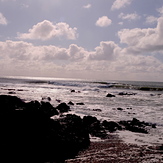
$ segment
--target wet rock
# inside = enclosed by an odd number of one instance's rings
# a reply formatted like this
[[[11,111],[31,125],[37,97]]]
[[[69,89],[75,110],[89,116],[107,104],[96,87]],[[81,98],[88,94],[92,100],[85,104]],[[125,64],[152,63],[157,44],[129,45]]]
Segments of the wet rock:
[[[67,115],[64,117],[54,120],[50,118],[51,112],[53,112],[55,108],[51,104],[47,102],[43,102],[39,103],[38,101],[32,101],[28,103],[25,103],[18,98],[14,96],[0,96],[0,104],[2,105],[0,111],[1,114],[0,123],[1,134],[0,135],[1,162],[5,161],[6,162],[64,162],[65,159],[71,158],[75,156],[81,150],[88,147],[90,143],[88,130],[86,129],[82,119],[78,116],[74,115]]]
[[[124,109],[120,108],[117,108],[117,110],[122,111]]]
[[[41,111],[49,117],[51,117],[55,115],[58,115],[59,114],[57,110],[56,109],[58,108],[54,108],[49,102],[45,102],[41,101],[40,111]]]
[[[76,105],[86,105],[82,102],[78,102],[80,103],[76,103]]]
[[[71,101],[69,101],[68,105],[73,105],[75,104]]]
[[[92,136],[101,137],[99,138],[104,138],[108,135],[107,134],[104,128],[100,122],[96,117],[88,116],[84,116],[83,119],[83,124],[84,126]]]
[[[114,95],[109,93],[105,96],[108,97],[117,97]]]
[[[105,128],[106,129],[110,131],[108,132],[113,132],[117,130],[122,130],[122,127],[117,123],[113,121],[109,121],[109,122],[105,120],[102,122],[102,124]]]
[[[51,98],[49,97],[44,96],[43,98],[42,96],[42,101],[49,102],[47,101],[51,101]]]
[[[62,103],[60,104],[55,108],[61,112],[59,113],[62,113],[70,111],[70,107],[65,103]]]
[[[137,120],[139,119],[133,118],[133,120],[129,121],[121,121],[118,123],[125,127],[125,129],[133,132],[143,133],[147,134],[148,132],[146,128],[148,126],[152,127],[156,127],[156,125],[152,126],[154,125],[149,123],[142,121]]]
[[[15,94],[17,93],[13,91],[9,91],[11,92],[8,92],[8,94]]]
[[[132,108],[130,107],[125,109],[132,110]]]
[[[101,112],[103,110],[99,109],[93,109],[93,111]]]
[[[84,116],[83,119],[83,124],[87,127],[96,122],[99,123],[100,123],[98,119],[96,117],[90,116]]]
[[[26,103],[25,107],[27,110],[34,111],[38,111],[40,109],[41,105],[38,101],[34,100],[36,101],[31,101],[27,103]]]
[[[25,102],[22,101],[22,100],[15,96],[5,95],[0,95],[0,104],[1,106],[0,113],[6,113],[12,111],[16,110],[14,109],[19,109],[24,107],[25,106]]]
[[[61,103],[61,100],[60,99],[56,99],[57,102],[60,103]]]
[[[81,118],[78,116],[69,114],[64,117],[60,119],[54,120],[56,121],[51,121],[51,126],[50,142],[49,146],[51,144],[55,150],[55,153],[50,154],[54,157],[55,156],[59,160],[74,157],[79,151],[84,149],[88,147],[90,143],[89,136],[89,134],[85,127],[83,126],[83,122]]]

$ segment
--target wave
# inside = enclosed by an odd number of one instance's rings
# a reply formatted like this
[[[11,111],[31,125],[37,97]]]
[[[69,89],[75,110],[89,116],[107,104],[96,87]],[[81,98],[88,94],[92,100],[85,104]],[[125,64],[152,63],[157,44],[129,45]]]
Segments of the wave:
[[[163,83],[161,82],[93,82],[100,85],[97,87],[102,88],[108,88],[123,89],[130,89],[144,91],[163,91]]]

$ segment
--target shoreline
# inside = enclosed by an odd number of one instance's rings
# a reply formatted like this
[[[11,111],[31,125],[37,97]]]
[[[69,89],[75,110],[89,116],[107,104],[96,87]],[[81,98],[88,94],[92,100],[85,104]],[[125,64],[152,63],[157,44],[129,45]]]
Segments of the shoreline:
[[[163,162],[163,152],[159,147],[155,146],[139,145],[127,143],[125,142],[116,135],[109,135],[107,139],[101,141],[91,142],[89,147],[87,149],[80,152],[78,154],[74,159],[69,159],[64,162],[67,163],[109,163],[133,163],[131,162],[138,163],[159,163]]]

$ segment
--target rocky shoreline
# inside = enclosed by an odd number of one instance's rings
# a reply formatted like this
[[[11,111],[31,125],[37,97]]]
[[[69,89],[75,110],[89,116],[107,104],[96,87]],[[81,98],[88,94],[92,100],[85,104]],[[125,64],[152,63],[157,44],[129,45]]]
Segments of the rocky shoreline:
[[[53,107],[49,102],[42,101],[40,102],[36,101],[26,102],[15,96],[5,95],[0,95],[0,102],[1,106],[0,113],[1,134],[0,139],[2,155],[1,160],[6,160],[6,162],[64,162],[65,160],[74,161],[71,159],[76,159],[75,156],[81,156],[81,151],[85,151],[89,153],[91,148],[97,147],[93,150],[100,150],[99,147],[102,143],[103,149],[105,146],[109,147],[108,150],[112,151],[112,145],[117,148],[121,149],[124,151],[122,147],[126,145],[121,141],[117,139],[112,139],[109,133],[115,132],[117,130],[128,130],[133,132],[137,132],[145,134],[148,134],[148,129],[157,127],[156,125],[140,121],[135,118],[129,121],[122,121],[118,122],[110,121],[100,121],[95,117],[89,116],[85,116],[82,118],[76,115],[67,113],[71,110],[70,105],[64,103],[60,103],[57,107]],[[105,140],[105,143],[101,142],[92,143],[90,140],[90,135]],[[161,153],[163,149],[161,145],[157,150]],[[58,118],[51,118],[56,115]],[[79,162],[83,160],[78,159]],[[101,158],[103,158],[102,153]],[[108,145],[113,144],[110,146]]]

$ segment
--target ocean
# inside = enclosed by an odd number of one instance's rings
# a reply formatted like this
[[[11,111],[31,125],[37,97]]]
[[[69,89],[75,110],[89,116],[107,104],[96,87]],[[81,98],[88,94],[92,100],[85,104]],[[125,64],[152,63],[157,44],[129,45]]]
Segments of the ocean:
[[[102,81],[94,80],[72,79],[44,78],[22,77],[0,77],[0,94],[16,96],[27,102],[29,101],[36,100],[40,101],[45,100],[49,101],[55,107],[61,102],[69,103],[70,101],[75,105],[71,105],[71,111],[68,113],[78,115],[82,117],[86,115],[96,116],[100,120],[118,121],[125,120],[133,120],[131,119],[136,118],[141,121],[150,122],[148,123],[156,124],[156,128],[149,129],[149,134],[134,133],[129,131],[117,131],[113,134],[119,135],[125,142],[143,145],[158,145],[163,144],[163,82],[120,81]],[[116,97],[106,97],[107,93],[114,95]],[[78,103],[83,105],[77,105]]]

